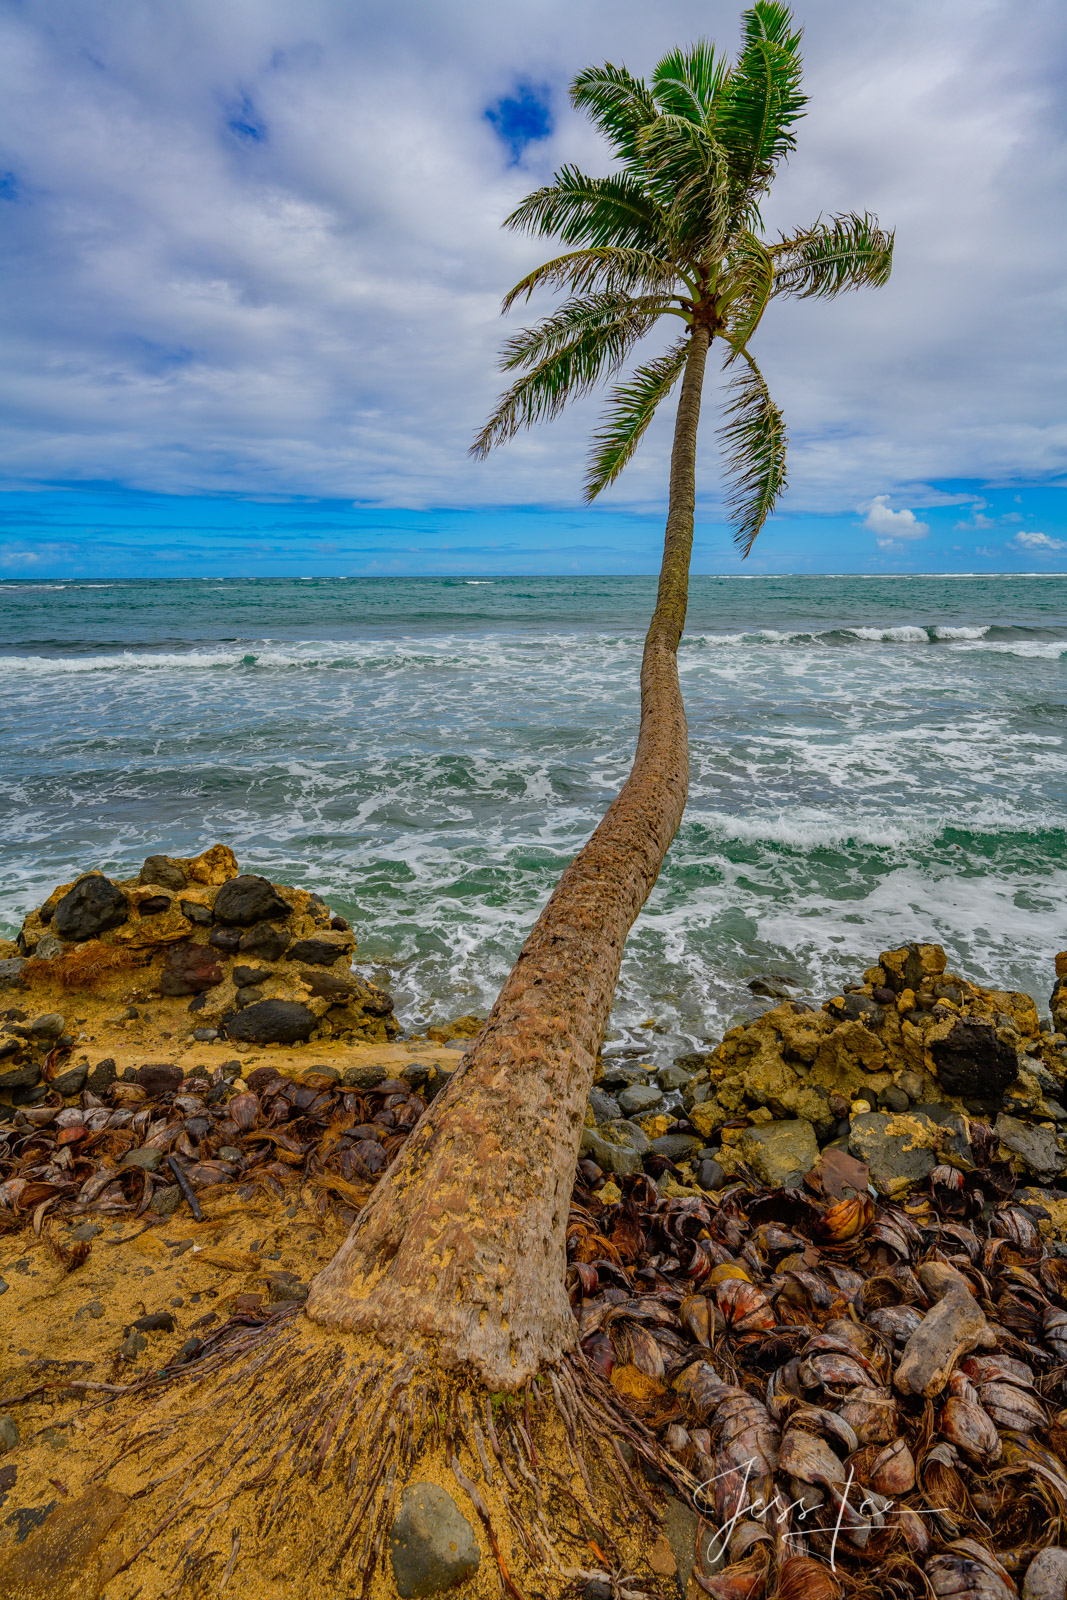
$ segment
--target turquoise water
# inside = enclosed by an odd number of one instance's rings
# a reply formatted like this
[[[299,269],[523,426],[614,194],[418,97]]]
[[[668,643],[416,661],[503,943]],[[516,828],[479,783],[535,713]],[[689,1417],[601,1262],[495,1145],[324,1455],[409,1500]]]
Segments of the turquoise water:
[[[0,584],[0,927],[9,932],[54,884],[91,865],[126,875],[152,850],[188,854],[220,839],[232,845],[244,867],[317,889],[354,920],[362,962],[393,990],[407,1026],[487,1006],[553,883],[617,790],[633,754],[640,645],[654,594],[653,579],[344,579]],[[666,1057],[755,1007],[745,984],[756,975],[786,974],[812,997],[832,992],[891,943],[934,937],[967,975],[1025,988],[1047,1001],[1054,951],[1067,948],[1067,577],[848,578],[696,578],[680,663],[692,737],[692,792],[686,820],[627,950],[612,1029]]]

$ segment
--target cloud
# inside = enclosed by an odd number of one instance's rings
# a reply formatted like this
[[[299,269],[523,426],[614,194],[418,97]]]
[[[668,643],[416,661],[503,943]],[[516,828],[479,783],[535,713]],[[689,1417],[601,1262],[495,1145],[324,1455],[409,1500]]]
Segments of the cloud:
[[[924,539],[929,533],[929,524],[917,519],[911,509],[892,510],[889,505],[889,496],[884,494],[875,497],[867,509],[865,526],[876,534],[879,548],[891,548],[899,542]]]
[[[499,390],[498,345],[522,318],[499,319],[501,295],[554,246],[500,229],[520,197],[565,161],[604,171],[605,148],[564,92],[575,70],[606,58],[645,73],[669,46],[708,32],[732,52],[739,8],[732,0],[619,0],[610,7],[552,0],[442,6],[434,0],[258,0],[126,0],[112,8],[63,0],[28,0],[0,9],[0,187],[6,248],[0,266],[0,471],[14,484],[108,482],[177,495],[326,496],[390,506],[573,504],[579,501],[585,443],[599,408],[592,401],[475,464],[465,450]],[[764,214],[770,234],[834,212],[869,207],[898,232],[891,285],[828,303],[774,300],[753,347],[792,430],[788,511],[846,512],[881,482],[896,503],[923,506],[903,486],[951,480],[1047,481],[1067,465],[1067,374],[1047,353],[1060,306],[1065,218],[1046,198],[1061,187],[1067,144],[1058,91],[1067,67],[1067,9],[1051,0],[843,7],[840,0],[804,0],[807,118]],[[610,497],[617,504],[658,507],[666,484],[671,425],[658,420]],[[702,427],[702,506],[718,503],[717,375],[712,373]],[[907,537],[894,512],[891,538]]]
[[[1013,542],[1018,546],[1029,550],[1048,551],[1052,552],[1056,551],[1067,550],[1067,541],[1054,538],[1043,532],[1020,531],[1015,537]]]

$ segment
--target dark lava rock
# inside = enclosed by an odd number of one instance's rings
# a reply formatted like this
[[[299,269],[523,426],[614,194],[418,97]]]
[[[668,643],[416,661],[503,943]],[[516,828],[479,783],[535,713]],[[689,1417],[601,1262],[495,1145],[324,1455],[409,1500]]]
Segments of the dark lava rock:
[[[132,1328],[143,1333],[158,1331],[173,1332],[177,1329],[173,1314],[168,1311],[161,1311],[143,1316],[132,1323]]]
[[[141,901],[138,908],[141,916],[156,915],[164,913],[170,909],[171,901],[169,896],[163,894],[150,896]]]
[[[289,945],[291,936],[282,929],[265,921],[256,924],[241,936],[238,947],[243,955],[253,958],[266,961],[276,961],[284,954]]]
[[[89,1071],[87,1062],[73,1067],[53,1080],[51,1087],[62,1096],[68,1097],[81,1093],[85,1086]]]
[[[330,918],[330,927],[335,931],[349,931],[351,925],[343,916],[335,915]]]
[[[747,987],[754,996],[784,1000],[791,998],[790,987],[778,977],[770,978],[756,978],[748,982]]]
[[[27,958],[23,957],[12,957],[0,961],[0,989],[14,988],[21,985],[23,968]]]
[[[31,1089],[37,1085],[41,1076],[40,1067],[34,1063],[29,1063],[6,1072],[0,1072],[0,1097],[19,1091]]]
[[[273,975],[271,971],[266,969],[257,969],[242,965],[235,965],[232,971],[233,980],[236,986],[242,987],[261,984],[269,980]]]
[[[354,1089],[367,1090],[375,1088],[386,1080],[386,1071],[378,1066],[364,1065],[349,1067],[344,1071],[342,1081],[345,1087]]]
[[[945,1039],[931,1041],[930,1049],[939,1081],[949,1094],[990,1100],[998,1098],[1018,1074],[1018,1059],[1016,1051],[998,1038],[994,1026],[971,1019],[959,1019]]]
[[[259,875],[243,874],[223,884],[216,894],[213,906],[215,920],[223,923],[247,927],[256,922],[289,917],[290,907],[269,881]]]
[[[144,1087],[149,1097],[154,1099],[163,1095],[176,1092],[183,1079],[182,1069],[176,1065],[168,1063],[143,1064],[136,1072],[136,1081]]]
[[[297,941],[288,948],[287,959],[312,965],[329,966],[346,955],[346,948],[338,943],[324,939],[306,938]]]
[[[906,1092],[898,1086],[890,1084],[878,1095],[878,1104],[880,1108],[894,1112],[901,1113],[907,1111],[910,1104],[910,1100]]]
[[[199,902],[182,899],[180,903],[181,912],[187,919],[195,925],[208,926],[213,922],[213,914],[211,908]]]
[[[263,998],[261,990],[257,984],[237,988],[235,992],[234,1003],[239,1010],[258,1002]]]
[[[165,855],[158,854],[147,857],[141,869],[138,880],[140,885],[159,885],[176,891],[186,887],[188,881],[185,868],[177,861]]]
[[[702,1140],[695,1135],[682,1133],[667,1133],[652,1140],[652,1153],[666,1157],[673,1162],[685,1160],[702,1148]]]
[[[79,942],[93,938],[126,922],[130,912],[125,894],[110,880],[100,873],[82,876],[55,906],[52,922],[56,932],[62,939]]]
[[[169,947],[164,960],[160,988],[162,994],[174,996],[200,993],[223,982],[223,972],[217,956],[209,946],[186,943]]]
[[[475,1574],[480,1565],[480,1550],[471,1527],[448,1492],[434,1482],[408,1484],[404,1490],[399,1511],[390,1530],[389,1541],[394,1579],[401,1600],[413,1600],[438,1593]]]
[[[89,1073],[85,1087],[99,1098],[103,1096],[109,1087],[116,1081],[117,1075],[116,1064],[113,1058],[103,1058]]]
[[[238,928],[220,927],[214,929],[209,936],[208,941],[210,945],[232,955],[236,952],[241,942],[242,934]]]
[[[255,1044],[290,1043],[306,1040],[316,1025],[317,1019],[309,1009],[300,1003],[276,999],[260,1000],[247,1007],[227,1022],[226,1029],[228,1037]]]

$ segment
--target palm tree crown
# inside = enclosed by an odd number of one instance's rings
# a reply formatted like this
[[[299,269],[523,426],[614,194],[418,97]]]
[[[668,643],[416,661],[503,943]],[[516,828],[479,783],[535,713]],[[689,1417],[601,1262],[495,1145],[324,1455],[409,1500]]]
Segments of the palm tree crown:
[[[706,41],[664,56],[648,84],[611,63],[579,73],[570,95],[607,137],[618,165],[608,177],[592,177],[565,165],[548,185],[529,194],[506,220],[506,226],[560,239],[572,248],[528,273],[505,297],[504,311],[542,287],[566,291],[569,297],[550,315],[506,340],[501,366],[521,375],[502,397],[471,450],[478,456],[535,422],[556,416],[566,403],[620,369],[633,348],[664,315],[680,319],[685,328],[672,345],[611,387],[606,414],[594,437],[585,490],[588,501],[613,482],[630,459],[657,409],[685,369],[694,327],[721,341],[731,384],[721,434],[730,482],[727,496],[738,546],[745,556],[785,486],[785,424],[748,346],[770,301],[777,296],[820,297],[888,281],[894,239],[869,214],[837,216],[771,242],[762,236],[760,205],[781,160],[795,147],[795,126],[804,112],[799,43],[789,10],[777,0],[759,0],[743,14],[741,50],[731,66]]]

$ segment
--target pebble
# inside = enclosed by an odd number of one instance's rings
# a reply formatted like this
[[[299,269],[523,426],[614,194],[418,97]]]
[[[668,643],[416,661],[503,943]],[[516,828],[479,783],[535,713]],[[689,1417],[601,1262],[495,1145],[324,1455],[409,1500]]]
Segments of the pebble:
[[[625,1115],[629,1117],[643,1114],[651,1111],[660,1105],[663,1099],[663,1094],[659,1089],[648,1083],[634,1083],[622,1091],[618,1097],[619,1104]]]
[[[389,1542],[394,1579],[400,1600],[415,1600],[438,1593],[474,1575],[480,1566],[480,1550],[471,1526],[450,1494],[438,1484],[423,1482],[408,1485],[404,1490],[399,1511],[390,1529]]]
[[[0,1414],[0,1454],[3,1454],[17,1447],[20,1442],[20,1433],[14,1418],[9,1414]]]

